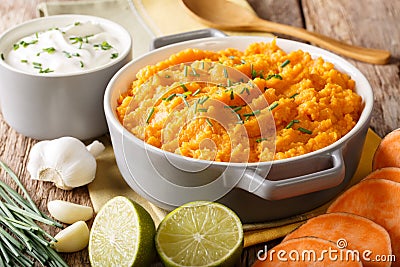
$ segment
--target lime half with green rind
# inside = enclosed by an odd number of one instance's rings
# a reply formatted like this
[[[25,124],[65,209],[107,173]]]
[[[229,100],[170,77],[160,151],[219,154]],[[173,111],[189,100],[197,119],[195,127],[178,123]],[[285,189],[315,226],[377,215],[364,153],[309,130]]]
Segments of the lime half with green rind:
[[[243,230],[241,222],[239,218],[232,210],[221,204],[213,202],[195,201],[184,205],[174,210],[168,214],[160,224],[156,232],[155,241],[157,251],[161,259],[165,266],[232,266],[237,263],[241,255],[243,247]]]
[[[154,244],[155,226],[154,222],[149,213],[141,206],[137,203],[123,196],[117,196],[108,201],[101,209],[95,218],[90,233],[89,244],[88,249],[90,262],[92,267],[117,266],[150,266],[155,257],[155,248]]]

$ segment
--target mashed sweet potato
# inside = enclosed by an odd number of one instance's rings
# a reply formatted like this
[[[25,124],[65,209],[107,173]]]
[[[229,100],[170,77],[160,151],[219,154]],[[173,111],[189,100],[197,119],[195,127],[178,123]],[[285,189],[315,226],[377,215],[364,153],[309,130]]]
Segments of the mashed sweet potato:
[[[118,117],[125,127],[135,135],[150,144],[162,149],[190,157],[217,161],[254,162],[293,157],[314,151],[332,144],[352,129],[358,120],[363,107],[361,97],[354,92],[355,82],[347,75],[335,69],[334,65],[320,58],[314,59],[307,53],[300,50],[287,53],[280,49],[274,41],[270,43],[254,43],[244,51],[229,49],[217,52],[192,49],[182,51],[155,65],[145,67],[138,72],[130,90],[120,96],[117,111]],[[245,78],[236,76],[232,70],[240,72]],[[198,77],[212,79],[213,82],[206,82]]]

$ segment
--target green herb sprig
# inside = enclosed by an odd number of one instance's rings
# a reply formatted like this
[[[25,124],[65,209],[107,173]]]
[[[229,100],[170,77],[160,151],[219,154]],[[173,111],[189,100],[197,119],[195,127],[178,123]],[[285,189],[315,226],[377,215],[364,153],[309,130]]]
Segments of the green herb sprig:
[[[53,220],[40,211],[35,204],[17,176],[6,164],[0,161],[0,166],[12,179],[17,185],[22,194],[20,194],[10,186],[4,182],[0,180],[0,249],[1,253],[0,258],[0,263],[3,266],[34,266],[36,262],[44,266],[68,266],[66,263],[51,246],[51,241],[56,241],[52,236],[41,228],[35,221],[39,221],[46,224],[57,227],[62,228],[61,224]]]

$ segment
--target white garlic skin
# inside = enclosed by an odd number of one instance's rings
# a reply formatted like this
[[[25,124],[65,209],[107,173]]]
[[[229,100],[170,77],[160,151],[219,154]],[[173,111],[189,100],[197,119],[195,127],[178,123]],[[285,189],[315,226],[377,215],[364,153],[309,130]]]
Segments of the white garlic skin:
[[[90,153],[83,142],[73,137],[63,137],[48,141],[42,141],[35,144],[32,148],[29,157],[27,168],[32,178],[38,180],[54,182],[57,187],[63,189],[68,190],[88,184],[94,180],[97,166],[95,157]],[[100,149],[96,149],[96,153],[98,154]]]
[[[73,224],[62,230],[54,237],[58,242],[52,242],[52,247],[58,252],[63,252],[70,253],[79,251],[83,249],[88,246],[89,240],[89,229],[87,225],[84,221],[78,221]]]
[[[93,216],[93,210],[91,207],[78,204],[66,201],[60,200],[52,200],[47,203],[47,207],[49,212],[51,216],[61,222],[68,224],[72,224],[78,221],[85,221],[90,220]]]

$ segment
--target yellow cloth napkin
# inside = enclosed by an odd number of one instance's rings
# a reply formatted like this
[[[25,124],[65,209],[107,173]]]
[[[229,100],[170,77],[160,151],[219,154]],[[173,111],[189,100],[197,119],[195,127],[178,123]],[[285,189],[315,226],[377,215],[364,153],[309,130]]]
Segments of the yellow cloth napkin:
[[[132,35],[134,42],[134,57],[147,52],[152,38],[164,35],[205,28],[205,27],[187,13],[184,7],[176,0],[91,0],[75,2],[52,2],[38,4],[37,11],[39,16],[75,13],[100,16],[117,22],[124,26]],[[96,212],[100,209],[103,204],[114,196],[121,195],[129,197],[142,205],[151,214],[157,226],[167,212],[150,203],[136,193],[128,186],[120,174],[116,163],[109,136],[105,136],[100,139],[106,146],[105,152],[97,158],[98,166],[96,178],[88,187],[93,206]],[[295,229],[308,219],[326,212],[329,203],[309,212],[288,218],[262,223],[244,225],[245,235],[245,247],[282,237]],[[349,187],[358,182],[370,172],[373,154],[380,141],[379,137],[369,129],[367,136],[360,163],[356,172],[350,183]],[[231,0],[241,5],[245,8],[251,9],[245,0]],[[246,35],[262,35],[271,36],[270,34],[246,33]],[[240,35],[244,33],[232,32],[226,32],[230,35]]]

